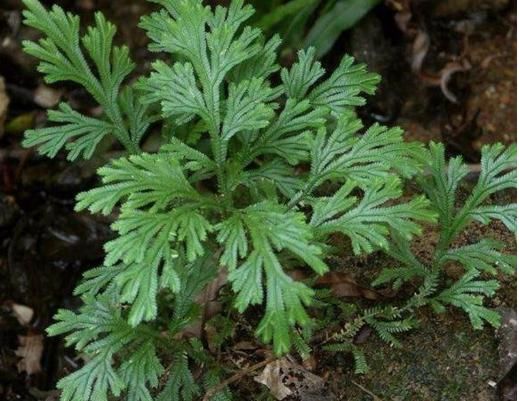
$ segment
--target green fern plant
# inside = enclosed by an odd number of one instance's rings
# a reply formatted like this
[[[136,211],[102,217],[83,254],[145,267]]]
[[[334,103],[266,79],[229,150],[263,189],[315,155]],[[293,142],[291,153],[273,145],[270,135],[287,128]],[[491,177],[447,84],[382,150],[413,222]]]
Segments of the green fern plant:
[[[425,169],[424,174],[417,177],[416,181],[421,189],[426,193],[439,217],[437,223],[439,235],[431,260],[427,262],[414,255],[411,244],[394,229],[391,234],[391,245],[386,251],[399,263],[398,267],[384,269],[373,284],[378,285],[392,283],[393,288],[398,288],[404,283],[418,279],[423,283],[415,295],[409,302],[408,309],[429,304],[436,312],[444,312],[447,306],[454,306],[466,312],[474,328],[481,329],[486,322],[497,328],[500,323],[500,317],[498,313],[484,306],[484,299],[493,296],[499,287],[498,280],[490,278],[500,270],[507,275],[515,272],[515,257],[502,252],[503,244],[494,239],[484,238],[472,244],[457,246],[455,241],[469,226],[473,222],[487,224],[493,221],[499,221],[511,232],[516,232],[516,204],[497,205],[492,203],[492,196],[498,192],[516,187],[516,146],[505,147],[499,144],[484,146],[482,150],[481,171],[477,182],[465,200],[460,198],[460,185],[469,172],[469,168],[457,157],[446,161],[444,145],[431,143],[426,155]],[[457,279],[450,279],[446,274],[445,268],[452,263],[459,265],[464,273]]]
[[[102,139],[109,136],[120,142],[128,153],[99,169],[102,185],[78,196],[77,209],[117,216],[112,226],[117,236],[105,245],[106,255],[103,265],[86,272],[84,281],[75,289],[85,304],[76,312],[60,310],[48,332],[52,335],[65,335],[66,341],[84,355],[85,365],[59,382],[63,401],[105,401],[114,396],[133,401],[168,400],[193,400],[220,380],[221,368],[198,338],[185,339],[184,330],[202,317],[196,297],[225,270],[235,309],[242,314],[252,305],[261,305],[262,315],[255,334],[280,355],[295,347],[301,354],[308,351],[304,344],[313,321],[307,309],[314,301],[314,289],[288,275],[291,268],[304,266],[318,276],[328,270],[326,259],[329,235],[339,233],[349,238],[355,254],[391,248],[391,231],[407,241],[420,232],[420,224],[435,222],[436,215],[425,195],[402,202],[402,181],[422,170],[425,148],[420,144],[403,142],[401,129],[374,125],[365,130],[353,110],[364,103],[364,95],[373,94],[380,79],[346,55],[336,70],[326,77],[313,49],[299,52],[298,61],[289,69],[277,66],[278,36],[266,40],[258,29],[244,25],[254,10],[239,0],[232,1],[229,7],[211,9],[198,0],[152,0],[163,8],[141,21],[151,40],[150,50],[169,54],[168,61],[155,61],[151,74],[136,81],[129,80],[133,67],[127,48],[113,46],[115,28],[98,12],[94,24],[80,37],[79,19],[56,6],[47,11],[37,0],[26,0],[25,23],[44,33],[44,39],[25,43],[26,51],[41,60],[39,67],[47,82],[72,81],[84,87],[101,106],[104,114],[97,118],[83,115],[64,104],[48,115],[53,126],[26,132],[25,146],[37,146],[42,154],[54,157],[63,149],[71,160],[91,157]],[[157,153],[143,153],[140,144],[154,122],[162,125],[163,143]],[[204,367],[203,380],[190,373],[193,365]],[[228,400],[232,396],[226,388],[211,399]],[[396,329],[380,323],[388,339]],[[270,79],[279,73],[280,81]]]
[[[354,344],[355,336],[366,326],[370,327],[382,340],[395,347],[399,347],[400,343],[394,334],[408,331],[417,326],[414,316],[417,308],[431,306],[435,312],[442,313],[450,306],[465,311],[474,329],[482,329],[486,322],[495,328],[500,326],[500,313],[485,306],[484,301],[492,297],[499,287],[499,282],[494,277],[500,271],[505,274],[514,274],[516,257],[502,252],[503,244],[494,239],[484,238],[472,244],[457,246],[455,241],[474,222],[487,224],[494,220],[499,221],[511,232],[516,232],[516,204],[497,205],[492,203],[492,196],[498,192],[516,187],[516,146],[505,147],[499,144],[484,146],[482,150],[481,171],[477,182],[465,199],[461,195],[461,184],[470,171],[459,156],[446,161],[444,145],[431,143],[425,155],[423,173],[414,180],[431,201],[433,209],[438,215],[437,227],[439,237],[429,261],[422,260],[414,254],[411,242],[399,234],[398,230],[392,230],[389,246],[382,250],[388,254],[398,263],[397,267],[383,269],[373,282],[373,286],[390,285],[395,290],[399,289],[406,283],[422,282],[414,295],[400,305],[394,306],[379,306],[360,311],[353,305],[355,312],[349,316],[343,328],[330,337],[323,349],[334,352],[353,353],[356,373],[364,373],[369,369],[361,347]],[[447,276],[446,267],[454,262],[464,270],[456,280]]]

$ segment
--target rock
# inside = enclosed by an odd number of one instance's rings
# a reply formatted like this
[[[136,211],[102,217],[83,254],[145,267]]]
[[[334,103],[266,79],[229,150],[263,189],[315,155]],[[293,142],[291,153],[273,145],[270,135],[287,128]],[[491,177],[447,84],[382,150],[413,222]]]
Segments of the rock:
[[[41,83],[34,92],[34,102],[39,106],[46,109],[55,107],[59,102],[63,94],[63,91],[52,88]]]

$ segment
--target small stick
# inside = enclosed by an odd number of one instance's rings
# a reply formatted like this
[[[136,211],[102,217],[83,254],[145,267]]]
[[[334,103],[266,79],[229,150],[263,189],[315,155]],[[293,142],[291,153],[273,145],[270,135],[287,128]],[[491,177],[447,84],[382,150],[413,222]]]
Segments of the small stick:
[[[363,386],[353,380],[351,380],[352,383],[366,393],[372,397],[374,401],[384,401],[379,397]]]
[[[209,389],[203,397],[202,401],[209,401],[211,397],[212,397],[222,390],[227,386],[232,383],[238,380],[244,376],[261,368],[267,365],[275,360],[277,358],[269,358],[265,360],[243,369],[227,379],[221,382],[217,385]]]

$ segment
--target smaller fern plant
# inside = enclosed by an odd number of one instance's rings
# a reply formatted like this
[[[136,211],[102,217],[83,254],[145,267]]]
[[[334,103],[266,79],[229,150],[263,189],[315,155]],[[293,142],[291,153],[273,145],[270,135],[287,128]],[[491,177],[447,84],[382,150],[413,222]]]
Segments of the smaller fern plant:
[[[482,329],[485,323],[497,328],[500,324],[500,314],[484,305],[499,289],[499,281],[494,278],[500,270],[504,274],[515,274],[516,257],[502,252],[504,244],[495,239],[483,238],[477,242],[456,246],[456,240],[475,222],[488,225],[491,221],[498,221],[512,233],[516,233],[516,204],[494,204],[492,197],[502,191],[516,187],[516,146],[505,147],[501,144],[487,145],[482,148],[481,169],[477,182],[468,195],[462,196],[461,190],[464,178],[468,175],[469,169],[459,157],[446,160],[443,144],[431,143],[425,155],[423,173],[415,178],[415,182],[431,201],[434,211],[438,214],[437,229],[439,236],[429,261],[423,260],[414,253],[411,242],[399,234],[398,230],[391,230],[391,244],[382,250],[395,260],[397,267],[383,269],[372,284],[376,286],[389,285],[396,291],[408,283],[421,283],[414,295],[400,305],[390,306],[377,306],[359,311],[356,305],[348,304],[355,309],[349,312],[343,327],[327,339],[323,349],[328,351],[350,353],[354,356],[355,374],[367,373],[368,365],[361,346],[355,345],[355,339],[363,328],[370,327],[382,340],[395,347],[401,345],[395,334],[406,332],[416,327],[418,323],[414,317],[418,308],[429,306],[437,313],[445,312],[447,307],[459,308],[466,313],[474,329]],[[458,278],[452,279],[447,275],[446,268],[450,264],[456,264],[463,270]]]
[[[398,262],[399,267],[384,269],[373,284],[380,285],[391,283],[392,287],[396,289],[401,287],[403,283],[419,279],[423,283],[417,292],[410,300],[406,308],[410,309],[429,304],[436,312],[443,312],[449,305],[459,308],[467,314],[473,327],[480,330],[486,322],[495,327],[500,325],[500,314],[484,306],[484,300],[493,296],[499,287],[498,280],[491,278],[500,271],[506,274],[515,274],[516,257],[502,252],[504,244],[497,240],[485,237],[476,242],[458,246],[456,241],[466,230],[470,230],[470,223],[477,222],[485,225],[493,221],[499,221],[511,232],[516,233],[516,204],[494,205],[492,197],[501,191],[516,188],[516,146],[506,147],[500,144],[486,145],[482,148],[481,169],[477,182],[465,200],[460,198],[461,184],[470,171],[459,156],[446,161],[445,150],[442,144],[431,143],[427,152],[424,173],[416,178],[417,183],[431,201],[432,206],[439,216],[437,225],[439,237],[430,261],[424,261],[414,254],[410,243],[394,229],[391,234],[391,245],[386,251]],[[461,267],[464,273],[458,278],[453,280],[447,276],[445,269],[450,264],[455,264]]]

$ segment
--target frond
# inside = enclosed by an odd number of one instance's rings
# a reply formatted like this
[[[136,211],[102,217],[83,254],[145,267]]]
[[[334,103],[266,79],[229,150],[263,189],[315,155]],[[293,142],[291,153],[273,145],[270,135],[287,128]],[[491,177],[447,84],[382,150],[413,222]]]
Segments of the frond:
[[[144,154],[118,159],[112,162],[110,166],[103,167],[97,171],[102,178],[104,185],[98,188],[79,194],[76,210],[89,209],[92,213],[101,212],[106,215],[111,212],[116,205],[122,202],[133,208],[140,208],[147,207],[154,210],[165,208],[168,204],[176,199],[200,199],[200,196],[187,180],[177,160],[167,154]]]
[[[365,188],[364,196],[356,205],[335,218],[323,222],[316,228],[321,235],[336,232],[340,232],[346,235],[351,239],[354,252],[358,254],[362,252],[371,252],[376,249],[385,248],[389,246],[387,238],[390,228],[398,230],[401,235],[408,240],[414,235],[421,233],[421,228],[418,222],[432,222],[435,218],[435,214],[429,210],[429,202],[422,196],[417,197],[406,203],[384,206],[387,202],[402,196],[399,179],[391,175],[388,179],[374,181],[371,187]]]
[[[200,390],[189,368],[187,353],[177,353],[174,361],[169,370],[169,376],[164,388],[157,397],[157,401],[192,401],[199,394]]]
[[[441,264],[451,261],[459,262],[464,266],[466,270],[470,270],[475,269],[482,272],[486,272],[492,274],[496,274],[498,269],[510,273],[515,271],[515,257],[500,252],[503,246],[501,242],[485,239],[477,243],[456,248],[449,249],[440,260]]]
[[[365,104],[365,99],[360,95],[364,93],[371,95],[375,92],[377,86],[380,81],[380,76],[374,73],[368,73],[364,64],[354,64],[354,58],[350,56],[346,55],[342,60],[339,66],[327,80],[320,84],[311,91],[308,96],[312,104],[318,107],[325,106],[331,109],[335,115],[339,116],[345,111],[350,110],[354,106],[360,106]]]
[[[62,124],[52,127],[35,129],[26,131],[23,146],[28,147],[37,146],[40,153],[53,159],[61,149],[65,148],[68,150],[68,154],[67,159],[73,161],[80,157],[87,159],[91,158],[97,146],[103,138],[110,134],[114,131],[114,127],[111,123],[95,118],[87,117],[73,110],[66,103],[61,103],[58,110],[48,112],[48,121]]]
[[[461,309],[467,313],[474,329],[482,329],[485,321],[494,327],[498,327],[500,323],[500,316],[498,312],[489,309],[482,305],[484,297],[491,297],[499,287],[499,283],[495,280],[477,280],[480,274],[478,270],[474,269],[469,271],[457,281],[448,288],[444,290],[432,300],[432,307],[439,312],[443,312],[445,309],[444,305],[452,305]]]
[[[296,282],[285,274],[276,252],[286,250],[302,260],[320,274],[326,271],[327,267],[321,259],[319,247],[311,244],[312,233],[309,226],[305,223],[303,214],[288,211],[282,206],[267,202],[247,207],[240,217],[236,216],[217,227],[220,231],[218,239],[226,248],[220,260],[221,263],[229,262],[231,271],[228,277],[233,289],[237,294],[235,304],[240,311],[245,310],[249,305],[263,302],[263,292],[266,287],[266,312],[256,332],[267,342],[273,341],[275,351],[280,354],[290,349],[290,326],[296,324],[303,326],[311,322],[303,306],[310,302],[313,291],[300,282]],[[244,255],[248,248],[249,239],[253,249],[242,263],[236,268],[238,256]]]
[[[284,68],[281,72],[281,78],[284,86],[285,92],[289,98],[300,100],[305,98],[305,96],[310,88],[318,79],[324,75],[325,71],[321,66],[320,62],[315,61],[315,48],[310,48],[307,50],[300,50],[298,53],[298,61],[291,66],[290,70]]]
[[[507,148],[499,144],[483,147],[482,151],[481,172],[477,183],[461,208],[457,210],[454,205],[458,186],[468,172],[467,166],[463,164],[460,157],[451,159],[447,165],[445,161],[445,150],[443,145],[431,143],[428,158],[428,162],[431,175],[419,178],[419,182],[439,214],[439,221],[442,228],[441,238],[442,246],[446,247],[473,219],[486,224],[493,219],[501,220],[510,230],[515,230],[515,222],[516,218],[515,205],[485,205],[484,202],[494,193],[516,186],[515,156],[517,150],[512,146]]]
[[[119,369],[119,374],[127,389],[126,401],[154,401],[150,389],[158,386],[160,376],[163,372],[164,368],[161,364],[156,354],[155,348],[152,342],[148,341],[138,347],[136,351],[129,355],[128,359],[123,363]]]
[[[69,151],[68,160],[75,160],[81,155],[85,158],[90,158],[99,142],[107,135],[113,135],[131,152],[137,151],[140,140],[149,126],[145,108],[128,108],[128,89],[126,96],[120,89],[123,82],[134,68],[127,48],[112,46],[116,28],[105,19],[101,13],[95,13],[95,25],[88,28],[86,35],[80,41],[79,32],[79,18],[69,13],[65,13],[59,6],[54,6],[51,11],[46,10],[37,0],[24,0],[27,9],[24,13],[25,23],[44,33],[46,37],[36,42],[24,41],[24,50],[40,60],[39,71],[43,73],[47,82],[72,81],[81,85],[94,97],[103,108],[109,122],[84,116],[74,111],[67,105],[61,104],[58,111],[49,111],[49,118],[51,122],[64,124],[54,127],[27,131],[24,146],[32,146],[39,145],[41,153],[53,158],[64,146]],[[141,121],[136,122],[132,115],[136,110]],[[95,71],[90,67],[87,56],[96,67]],[[125,116],[129,119],[128,126],[125,122]]]

